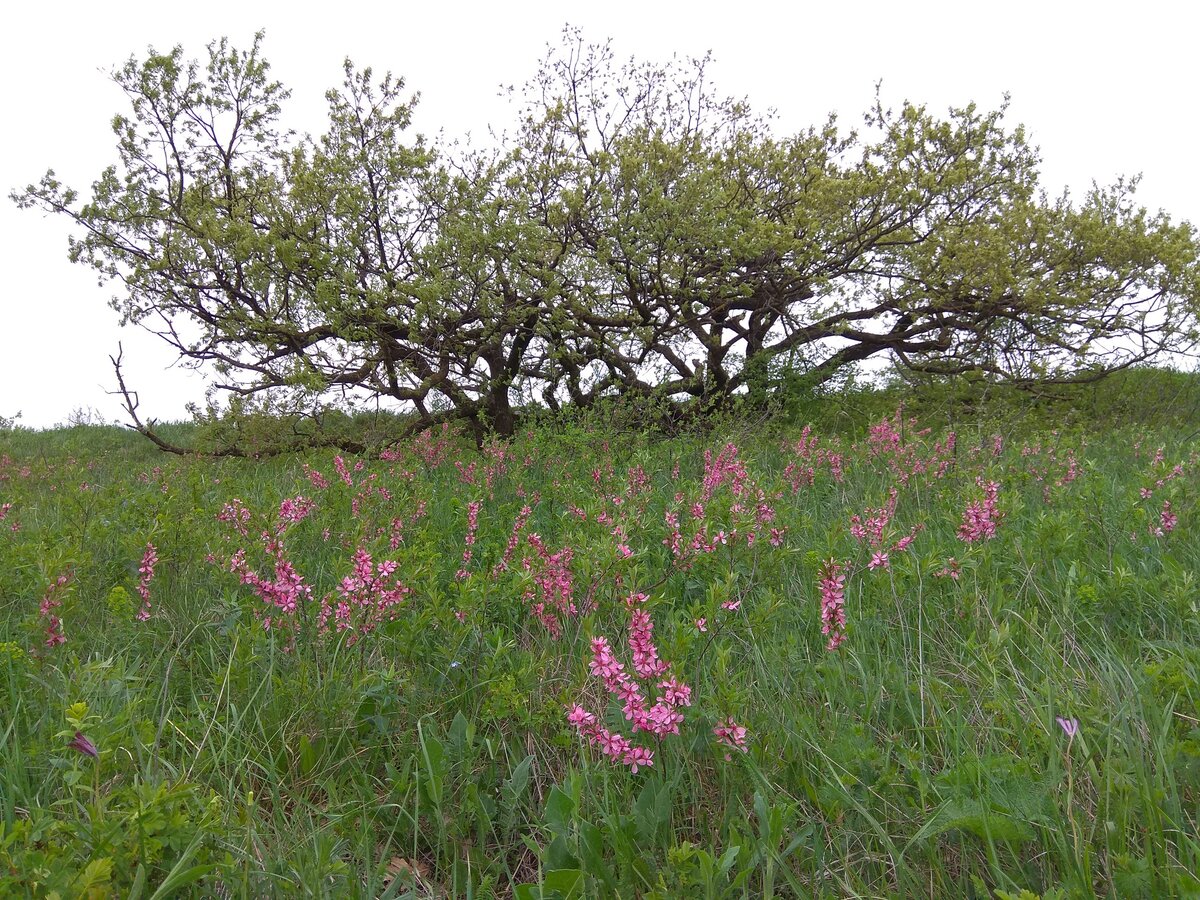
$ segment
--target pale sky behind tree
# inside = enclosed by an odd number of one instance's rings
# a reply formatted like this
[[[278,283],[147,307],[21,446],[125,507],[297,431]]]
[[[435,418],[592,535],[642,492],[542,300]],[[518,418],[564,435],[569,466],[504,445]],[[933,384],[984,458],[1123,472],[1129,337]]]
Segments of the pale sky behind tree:
[[[587,41],[611,40],[616,57],[658,61],[713,53],[709,74],[716,93],[746,97],[756,111],[777,110],[776,130],[785,134],[822,122],[833,111],[844,129],[858,127],[880,81],[885,105],[898,107],[905,98],[937,113],[972,102],[994,110],[1010,92],[1009,127],[1022,123],[1042,156],[1043,187],[1053,196],[1066,187],[1076,196],[1123,175],[1143,175],[1137,196],[1145,207],[1200,225],[1199,116],[1200,66],[1195,62],[1200,6],[1186,2],[1097,3],[1039,2],[744,2],[458,3],[169,3],[20,3],[5,14],[0,47],[0,108],[6,136],[0,144],[0,184],[4,194],[38,180],[48,167],[83,196],[105,166],[117,160],[110,119],[128,106],[107,73],[131,56],[182,45],[188,58],[204,57],[207,42],[226,35],[238,49],[249,47],[255,30],[267,31],[263,49],[274,76],[292,91],[283,119],[285,126],[316,135],[325,130],[325,90],[341,85],[343,59],[401,76],[421,97],[412,132],[483,136],[515,125],[516,105],[498,94],[500,85],[520,86],[532,77],[549,44],[558,46],[564,24],[578,25]],[[108,302],[121,284],[98,285],[94,271],[67,261],[68,220],[20,209],[5,198],[0,205],[0,418],[22,411],[21,425],[40,427],[66,421],[74,410],[94,410],[106,420],[122,419],[109,358],[124,343],[126,380],[141,396],[140,414],[165,420],[186,418],[185,402],[204,402],[205,378],[173,364],[175,357],[161,340],[135,327],[121,328]]]

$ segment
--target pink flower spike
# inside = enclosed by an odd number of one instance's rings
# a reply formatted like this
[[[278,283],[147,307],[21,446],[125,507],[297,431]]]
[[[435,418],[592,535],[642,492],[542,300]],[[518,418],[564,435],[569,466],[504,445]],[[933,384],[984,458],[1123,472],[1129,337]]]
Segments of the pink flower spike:
[[[1171,505],[1169,501],[1164,501],[1160,517],[1160,528],[1163,534],[1173,531],[1178,526],[1178,519],[1171,509]]]
[[[845,639],[845,627],[846,623],[844,607],[845,574],[843,565],[831,558],[822,565],[819,584],[822,626],[821,632],[828,636],[827,651],[836,651]]]
[[[148,543],[140,566],[138,570],[140,576],[136,591],[142,599],[142,605],[136,617],[138,621],[146,621],[150,618],[151,604],[149,588],[155,574],[155,567],[158,561],[156,549],[152,543]]]

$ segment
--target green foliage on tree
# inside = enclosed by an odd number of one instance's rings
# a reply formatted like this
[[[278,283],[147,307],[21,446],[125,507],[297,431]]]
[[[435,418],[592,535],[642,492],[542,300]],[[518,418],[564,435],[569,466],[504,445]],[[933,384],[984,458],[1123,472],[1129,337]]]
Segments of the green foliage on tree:
[[[64,214],[80,227],[69,254],[120,286],[112,304],[126,319],[154,329],[190,363],[211,366],[219,389],[300,409],[347,390],[387,398],[413,410],[418,426],[456,419],[507,434],[524,404],[590,406],[609,395],[693,401],[708,409],[742,394],[758,405],[797,381],[818,386],[856,362],[883,355],[905,370],[939,376],[967,373],[1016,384],[1085,380],[1193,346],[1200,276],[1195,229],[1135,205],[1135,179],[1095,188],[1080,200],[1048,197],[1039,185],[1038,153],[999,110],[951,109],[944,118],[908,103],[893,111],[877,100],[858,131],[844,131],[835,119],[793,135],[778,134],[772,119],[711,90],[705,59],[667,65],[617,61],[608,45],[590,45],[569,29],[520,95],[517,125],[491,150],[431,144],[408,131],[415,102],[401,80],[346,63],[344,84],[328,94],[328,126],[318,138],[284,131],[278,123],[289,92],[271,78],[258,36],[246,52],[215,41],[205,62],[187,62],[181,49],[131,59],[113,73],[130,106],[113,120],[118,157],[83,198],[51,173],[12,197],[18,204]]]

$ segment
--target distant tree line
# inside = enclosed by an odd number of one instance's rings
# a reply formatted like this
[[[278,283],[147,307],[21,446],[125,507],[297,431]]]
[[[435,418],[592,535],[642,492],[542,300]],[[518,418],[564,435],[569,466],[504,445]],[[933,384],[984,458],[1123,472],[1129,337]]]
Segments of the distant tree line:
[[[588,407],[611,395],[720,407],[735,397],[759,405],[789,384],[820,385],[854,363],[883,355],[907,371],[943,376],[967,372],[1014,384],[1083,380],[1193,346],[1200,277],[1195,230],[1135,205],[1131,180],[1096,188],[1079,200],[1048,198],[1039,186],[1039,158],[1021,128],[1006,128],[1003,110],[953,109],[943,118],[910,103],[892,111],[876,100],[858,133],[830,121],[797,134],[776,135],[773,120],[710,88],[704,59],[666,65],[617,61],[611,50],[568,31],[518,96],[515,126],[492,148],[432,144],[408,133],[415,102],[401,80],[346,63],[344,84],[328,94],[328,128],[317,138],[286,132],[279,121],[289,91],[270,77],[259,36],[248,51],[214,41],[204,62],[186,61],[181,49],[130,60],[112,74],[130,103],[113,121],[118,157],[83,197],[48,174],[13,197],[20,205],[62,213],[80,226],[69,255],[120,285],[113,308],[164,337],[187,361],[215,371],[217,388],[245,398],[272,396],[314,404],[340,389],[389,398],[414,411],[420,426],[455,419],[508,435],[523,405]]]

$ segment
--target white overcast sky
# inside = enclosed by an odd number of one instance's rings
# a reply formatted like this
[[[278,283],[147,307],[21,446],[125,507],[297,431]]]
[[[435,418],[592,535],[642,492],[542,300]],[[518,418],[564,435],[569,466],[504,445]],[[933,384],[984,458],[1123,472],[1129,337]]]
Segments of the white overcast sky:
[[[776,108],[781,129],[799,130],[837,111],[844,126],[857,125],[880,80],[889,106],[908,98],[938,111],[972,101],[993,109],[1011,92],[1010,124],[1023,123],[1042,152],[1044,183],[1051,194],[1138,173],[1144,176],[1138,195],[1145,206],[1200,225],[1200,180],[1197,176],[1200,7],[1186,0],[1113,4],[1015,0],[996,2],[727,2],[718,4],[612,0],[590,3],[369,3],[141,2],[19,3],[3,15],[0,60],[1,85],[0,195],[36,180],[49,167],[81,193],[116,155],[109,123],[124,99],[106,73],[131,55],[182,44],[188,56],[201,56],[208,41],[220,35],[245,48],[257,29],[266,29],[265,53],[276,77],[293,90],[285,124],[318,134],[324,127],[324,90],[339,84],[343,58],[398,74],[423,95],[414,130],[455,134],[512,124],[513,108],[497,96],[498,84],[523,84],[566,23],[581,27],[588,40],[612,39],[617,56],[657,60],[712,52],[711,81],[722,93],[747,96],[756,109]],[[128,381],[141,394],[143,414],[164,419],[184,419],[187,400],[203,401],[204,379],[171,365],[174,357],[160,341],[134,328],[120,329],[107,301],[120,285],[98,286],[93,273],[66,260],[67,223],[1,200],[0,211],[0,417],[23,411],[22,425],[45,426],[64,421],[73,410],[93,408],[108,420],[120,418],[108,356],[124,343]]]

